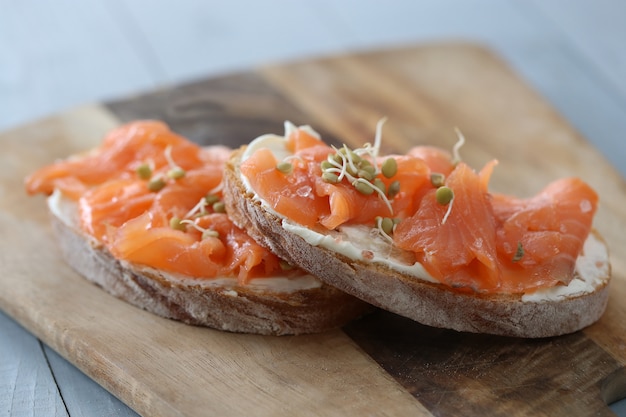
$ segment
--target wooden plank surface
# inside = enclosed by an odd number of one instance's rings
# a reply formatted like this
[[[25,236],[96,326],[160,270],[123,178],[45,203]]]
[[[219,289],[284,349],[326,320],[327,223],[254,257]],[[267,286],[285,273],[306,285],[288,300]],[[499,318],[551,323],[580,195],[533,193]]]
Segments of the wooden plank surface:
[[[9,145],[2,157],[1,193],[0,224],[11,240],[1,243],[0,262],[8,273],[0,299],[1,307],[39,337],[141,413],[148,415],[193,415],[208,410],[217,413],[293,414],[297,411],[343,415],[352,413],[435,415],[466,412],[497,415],[611,415],[604,401],[626,394],[622,374],[626,361],[623,318],[626,267],[621,259],[614,260],[615,277],[608,312],[599,324],[572,336],[535,341],[473,336],[425,328],[388,314],[374,315],[339,332],[295,338],[270,338],[229,334],[186,326],[153,317],[109,297],[71,272],[57,257],[41,199],[27,198],[18,192],[23,174],[52,159],[92,146],[106,129],[128,118],[168,116],[175,129],[198,140],[234,144],[247,142],[263,128],[279,131],[283,116],[302,117],[329,137],[353,143],[371,139],[375,122],[383,115],[391,117],[385,132],[385,150],[402,150],[419,141],[453,143],[452,127],[459,126],[471,140],[462,155],[476,165],[496,156],[505,168],[494,174],[494,186],[527,194],[554,177],[577,172],[599,189],[603,202],[597,225],[616,252],[626,247],[618,231],[625,221],[622,179],[558,114],[487,51],[466,45],[439,45],[352,57],[342,57],[268,68],[251,75],[228,77],[109,104],[112,114],[100,107],[84,108],[5,134],[2,140]],[[247,99],[261,100],[262,106],[241,103]],[[36,252],[38,263],[30,261]]]
[[[113,395],[103,389],[93,380],[49,347],[45,346],[43,350],[59,388],[59,392],[68,415],[74,417],[100,417],[104,416],[137,417],[136,413]],[[91,393],[103,391],[102,395],[95,396]],[[50,416],[50,413],[42,413],[41,416]]]

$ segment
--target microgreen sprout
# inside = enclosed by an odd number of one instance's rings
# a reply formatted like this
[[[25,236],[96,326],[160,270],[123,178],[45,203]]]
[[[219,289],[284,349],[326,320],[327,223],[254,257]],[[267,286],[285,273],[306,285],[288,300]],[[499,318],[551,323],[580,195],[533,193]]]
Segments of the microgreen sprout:
[[[226,211],[225,204],[223,201],[220,201],[213,203],[212,208],[215,213],[225,213]]]
[[[381,191],[383,196],[384,194],[385,196],[387,189],[386,191],[386,186],[384,182],[379,178],[375,178],[373,182],[374,187]]]
[[[179,167],[175,167],[175,168],[170,169],[167,174],[168,177],[172,179],[177,180],[183,178],[186,174],[186,173],[183,169]]]
[[[208,196],[204,197],[202,197],[198,202],[185,216],[186,219],[188,219],[195,216],[199,214],[202,215],[206,213],[206,207],[210,204],[207,199]]]
[[[204,197],[203,197],[206,202],[206,204],[211,205],[220,201],[220,197],[218,195],[209,193]]]
[[[205,229],[202,233],[202,239],[205,239],[209,237],[218,238],[219,238],[219,232],[215,231],[217,230],[209,229]]]
[[[320,163],[321,175],[323,180],[329,183],[339,183],[345,178],[356,190],[365,195],[376,193],[383,200],[392,215],[393,209],[390,201],[399,191],[400,183],[396,180],[387,187],[379,175],[388,178],[394,177],[398,169],[396,160],[392,157],[388,158],[378,168],[377,160],[381,143],[382,127],[386,119],[381,119],[377,125],[374,146],[368,143],[358,149],[351,149],[345,144],[340,148],[332,147],[334,152],[328,155],[327,159]]]
[[[339,177],[338,175],[334,173],[329,171],[325,171],[322,175],[322,179],[326,182],[331,183],[338,183],[339,181]]]
[[[218,195],[210,193],[200,198],[197,204],[185,215],[185,219],[189,219],[195,217],[199,217],[208,214],[207,207],[210,206],[215,213],[226,213],[225,204]]]
[[[280,259],[279,262],[280,269],[284,271],[291,270],[294,268],[291,264],[284,260]]]
[[[360,169],[359,169],[356,175],[361,178],[363,178],[368,181],[373,181],[375,178],[375,173],[370,170],[367,170],[362,168]]]
[[[386,234],[390,235],[394,232],[393,231],[394,224],[392,219],[388,217],[384,217],[381,222],[381,225],[380,225],[382,229]]]
[[[435,193],[435,198],[439,204],[449,206],[441,221],[441,225],[445,224],[452,211],[452,205],[454,202],[454,193],[451,188],[449,188],[444,185],[443,187],[439,187]]]
[[[523,257],[525,253],[524,248],[521,242],[522,241],[518,242],[516,251],[512,259],[512,263],[513,261],[514,263],[520,261]]]
[[[465,144],[465,138],[459,128],[455,128],[455,132],[458,138],[458,140],[455,145],[454,145],[452,150],[453,154],[452,164],[455,166],[460,162],[461,162],[461,158],[459,152],[460,148]]]
[[[186,174],[185,170],[178,166],[173,159],[171,154],[172,150],[172,146],[168,145],[165,150],[164,154],[170,168],[167,174],[169,178],[176,180],[183,178]]]
[[[430,178],[431,180],[431,184],[437,188],[435,192],[435,198],[438,204],[443,205],[447,205],[447,210],[442,220],[441,225],[445,224],[451,212],[454,199],[454,193],[452,189],[445,185],[445,175],[438,173],[432,173]]]
[[[400,182],[397,180],[395,180],[390,183],[387,192],[389,198],[392,199],[400,192]]]
[[[276,168],[278,171],[286,175],[288,175],[292,173],[295,165],[292,161],[298,161],[303,162],[302,158],[300,156],[296,155],[291,155],[286,157],[281,161],[277,163]]]
[[[166,184],[165,180],[161,177],[157,177],[150,180],[147,185],[148,189],[153,192],[157,192],[164,188]]]
[[[396,226],[400,221],[399,219],[391,218],[387,217],[377,216],[375,219],[375,228],[382,237],[392,243],[393,243],[393,239],[391,235],[392,235],[394,231]]]
[[[378,156],[378,155],[382,141],[382,128],[387,119],[386,117],[380,120],[377,124],[376,129],[374,146],[373,146],[371,155],[374,161]]]
[[[436,172],[432,172],[434,173],[431,173],[430,178],[431,183],[434,187],[438,188],[444,185],[445,183],[445,175],[441,173]]]
[[[357,178],[352,184],[356,190],[365,195],[370,195],[374,192],[375,186],[374,188],[373,184],[366,180],[361,178]]]
[[[386,159],[383,163],[381,167],[382,174],[387,178],[391,178],[396,175],[398,167],[397,166],[397,162],[393,157],[392,159],[391,157]]]
[[[136,172],[140,179],[145,180],[147,180],[151,178],[152,174],[152,167],[147,163],[143,163],[136,168]]]
[[[446,205],[450,203],[454,197],[454,193],[453,193],[452,189],[446,186],[442,186],[438,188],[437,189],[435,195],[437,203],[441,204],[442,205]]]
[[[186,226],[179,217],[172,217],[170,220],[170,227],[175,230],[184,231],[186,231]]]
[[[290,174],[293,170],[293,165],[289,162],[285,161],[281,161],[276,165],[276,169],[280,172],[284,174]]]
[[[204,228],[200,226],[196,223],[196,221],[185,219],[186,220],[181,220],[180,223],[184,224],[188,224],[194,228],[202,233],[202,239],[207,239],[205,238],[211,237],[218,238],[219,236],[219,232],[209,228]]]

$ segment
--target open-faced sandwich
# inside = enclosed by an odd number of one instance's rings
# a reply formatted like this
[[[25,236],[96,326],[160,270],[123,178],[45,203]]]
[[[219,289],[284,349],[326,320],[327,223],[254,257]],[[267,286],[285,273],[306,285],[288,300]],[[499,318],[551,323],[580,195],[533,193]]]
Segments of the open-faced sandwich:
[[[523,337],[545,337],[574,332],[597,321],[606,308],[610,270],[607,246],[591,225],[599,199],[594,190],[578,178],[560,179],[548,185],[535,196],[525,199],[489,192],[488,185],[495,161],[476,171],[459,159],[462,137],[452,153],[431,147],[415,147],[404,155],[379,156],[382,124],[377,127],[374,143],[355,149],[330,147],[308,126],[298,127],[286,122],[285,136],[268,134],[261,136],[233,154],[226,167],[224,194],[227,211],[236,224],[274,253],[331,285],[372,304],[428,325],[464,331]]]
[[[42,168],[26,179],[27,192],[49,194],[48,203],[61,250],[68,263],[81,274],[115,296],[156,314],[188,323],[236,332],[283,335],[317,332],[340,326],[369,310],[371,306],[330,286],[285,262],[250,238],[245,231],[233,224],[226,212],[222,198],[222,174],[231,150],[221,147],[200,147],[171,132],[165,124],[154,121],[139,121],[122,126],[109,133],[98,148]]]

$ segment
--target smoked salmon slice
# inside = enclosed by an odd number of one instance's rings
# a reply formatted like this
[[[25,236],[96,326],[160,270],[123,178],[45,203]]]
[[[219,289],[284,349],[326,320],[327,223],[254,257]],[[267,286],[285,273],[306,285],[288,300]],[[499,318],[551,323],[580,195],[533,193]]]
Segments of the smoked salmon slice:
[[[494,215],[498,224],[496,242],[499,257],[504,273],[508,278],[505,282],[508,291],[516,291],[560,284],[568,284],[573,275],[576,258],[581,252],[585,241],[591,230],[593,218],[598,206],[598,195],[590,186],[578,178],[564,178],[551,183],[533,197],[526,199],[519,199],[499,194],[493,194]],[[524,252],[518,254],[518,248]]]
[[[394,242],[399,248],[414,252],[421,263],[426,267],[430,274],[454,288],[482,291],[499,288],[497,255],[495,242],[496,234],[496,222],[485,185],[484,177],[487,173],[478,174],[464,163],[460,163],[451,173],[444,184],[453,191],[454,198],[445,205],[436,200],[436,189],[430,190],[421,200],[420,205],[416,213],[400,222],[394,234]],[[490,165],[485,168],[488,172]]]
[[[578,178],[567,178],[553,182],[532,198],[524,199],[489,192],[489,181],[497,162],[492,160],[478,172],[458,159],[458,146],[450,152],[431,146],[418,146],[401,155],[379,156],[377,147],[368,145],[354,150],[330,147],[306,128],[287,129],[284,143],[289,156],[280,161],[270,148],[260,148],[249,154],[240,165],[241,174],[249,181],[251,188],[278,213],[295,222],[313,229],[338,230],[352,225],[368,226],[386,236],[390,244],[413,255],[433,279],[457,291],[483,293],[524,293],[558,285],[567,285],[572,279],[576,261],[590,232],[599,197],[591,187]],[[362,173],[369,165],[377,167],[369,173]],[[439,196],[448,193],[448,198],[443,200]]]
[[[276,169],[279,162],[270,149],[259,149],[241,164],[240,169],[251,185],[277,212],[307,227],[314,227],[319,224],[331,230],[344,224],[374,223],[378,216],[389,216],[394,212],[398,214],[412,212],[414,203],[414,197],[422,187],[428,183],[429,168],[423,160],[408,156],[392,156],[398,166],[397,173],[393,180],[382,176],[378,178],[385,189],[389,189],[395,180],[403,184],[388,205],[384,200],[360,193],[351,184],[344,182],[332,183],[324,180],[321,165],[331,155],[337,153],[334,149],[301,129],[297,129],[287,139],[286,148],[293,152],[294,157],[289,160],[291,167],[288,175]]]
[[[235,226],[224,212],[220,187],[225,163],[230,155],[230,150],[219,146],[202,148],[174,133],[163,123],[155,121],[137,121],[122,126],[109,133],[99,147],[87,153],[56,162],[39,170],[26,179],[26,189],[30,194],[39,193],[50,194],[56,189],[77,203],[81,229],[101,242],[118,259],[172,273],[200,279],[210,279],[218,277],[234,277],[243,285],[253,278],[298,275],[300,270],[286,270],[275,255],[259,245],[242,230]]]

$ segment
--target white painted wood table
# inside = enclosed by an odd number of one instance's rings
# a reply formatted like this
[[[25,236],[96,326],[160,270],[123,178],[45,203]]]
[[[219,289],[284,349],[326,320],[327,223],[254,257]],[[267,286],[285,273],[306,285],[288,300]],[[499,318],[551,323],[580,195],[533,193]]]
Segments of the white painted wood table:
[[[101,0],[70,1],[0,0],[0,131],[10,129],[30,121],[81,104],[115,98],[189,80],[299,58],[440,40],[469,40],[485,44],[496,51],[614,164],[626,178],[626,45],[626,2],[619,0],[544,0],[431,0],[425,1],[377,0],[270,0],[263,2],[233,0],[228,2],[182,0],[177,2]],[[128,416],[136,414],[0,311],[0,416]],[[611,405],[616,414],[626,417],[626,400]]]

